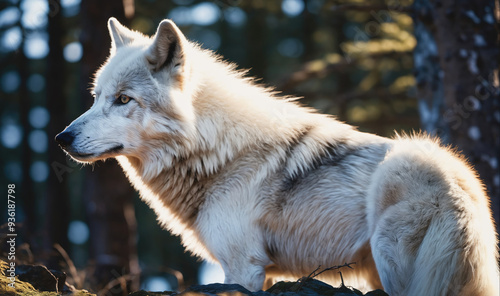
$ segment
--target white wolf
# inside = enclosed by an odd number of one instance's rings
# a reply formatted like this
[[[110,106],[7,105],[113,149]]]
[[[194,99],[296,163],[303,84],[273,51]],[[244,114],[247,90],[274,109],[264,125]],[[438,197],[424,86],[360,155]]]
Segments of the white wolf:
[[[172,21],[166,19],[160,23],[155,36],[150,38],[124,27],[112,17],[107,24],[112,38],[111,56],[97,73],[94,86],[95,101],[92,107],[55,138],[69,155],[80,162],[90,162],[116,157],[133,185],[140,193],[143,200],[155,210],[162,225],[181,237],[186,249],[203,258],[219,262],[225,272],[225,283],[238,283],[251,290],[262,289],[266,277],[287,276],[301,277],[320,266],[326,267],[356,261],[355,270],[343,271],[344,278],[350,285],[365,283],[372,288],[383,288],[391,295],[499,295],[499,281],[497,239],[486,193],[474,170],[458,155],[431,139],[422,136],[386,138],[359,132],[329,116],[316,113],[253,83],[234,67],[188,41]],[[322,279],[338,283],[338,274],[333,272]]]

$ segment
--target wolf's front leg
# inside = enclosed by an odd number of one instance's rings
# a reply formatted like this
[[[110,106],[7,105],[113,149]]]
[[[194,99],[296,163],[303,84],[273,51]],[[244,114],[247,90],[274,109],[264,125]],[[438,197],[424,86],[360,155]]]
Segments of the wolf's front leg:
[[[254,263],[249,262],[248,258],[241,258],[240,262],[236,262],[232,259],[230,263],[224,263],[221,259],[221,264],[224,270],[225,274],[225,284],[239,284],[241,285],[250,291],[257,291],[262,289],[264,283],[265,277],[265,273],[264,266],[258,265]]]
[[[261,228],[256,221],[255,206],[244,204],[253,198],[242,193],[235,195],[227,196],[221,195],[213,197],[214,202],[205,204],[203,211],[201,211],[197,223],[198,231],[207,250],[209,250],[213,258],[219,261],[225,273],[225,283],[234,283],[239,284],[251,291],[257,291],[262,289],[265,279],[265,266],[272,263],[266,251],[266,247],[265,238]]]

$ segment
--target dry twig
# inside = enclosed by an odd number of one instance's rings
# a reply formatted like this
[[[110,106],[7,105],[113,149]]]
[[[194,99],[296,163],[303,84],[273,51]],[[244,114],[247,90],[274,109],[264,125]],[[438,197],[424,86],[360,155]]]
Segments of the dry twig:
[[[349,263],[345,263],[342,265],[335,266],[327,268],[319,272],[318,271],[321,267],[321,265],[312,272],[306,277],[301,278],[296,282],[300,283],[298,287],[297,286],[297,291],[301,289],[305,284],[308,281],[314,278],[327,271],[339,269],[345,267],[352,269],[354,268],[350,266],[357,263],[356,262],[353,262]],[[341,276],[342,287],[345,287],[342,275],[342,274],[339,270],[340,278]]]
[[[67,253],[62,247],[62,246],[58,244],[54,244],[54,248],[59,252],[64,259],[69,269],[69,272],[77,288],[81,289],[83,287],[83,283],[84,279],[79,275],[77,270],[73,262]]]

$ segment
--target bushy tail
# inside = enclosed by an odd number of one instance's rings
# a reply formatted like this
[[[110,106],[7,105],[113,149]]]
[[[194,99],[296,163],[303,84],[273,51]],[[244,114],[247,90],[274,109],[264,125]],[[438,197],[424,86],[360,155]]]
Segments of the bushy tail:
[[[500,283],[498,267],[498,251],[496,247],[495,231],[491,228],[491,221],[483,221],[488,223],[481,223],[486,217],[478,217],[466,209],[464,215],[473,216],[466,220],[468,225],[460,225],[461,229],[457,229],[457,222],[445,217],[439,217],[431,223],[426,235],[422,242],[416,259],[414,272],[408,290],[408,296],[419,295],[433,295],[498,296]]]

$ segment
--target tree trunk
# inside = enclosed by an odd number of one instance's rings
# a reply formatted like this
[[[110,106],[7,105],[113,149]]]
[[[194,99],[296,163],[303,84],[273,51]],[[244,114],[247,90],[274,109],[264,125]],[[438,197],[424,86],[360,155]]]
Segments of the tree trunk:
[[[499,52],[498,28],[498,0],[444,0],[438,1],[416,0],[414,4],[415,11],[414,20],[418,45],[415,51],[415,59],[420,105],[426,105],[421,119],[430,119],[422,123],[424,128],[432,133],[440,130],[446,142],[451,143],[464,153],[478,173],[486,186],[490,198],[498,233],[500,222],[500,125]],[[427,56],[428,79],[419,78],[420,71],[418,67],[423,59]]]
[[[94,169],[88,169],[86,173],[85,190],[84,195],[86,199],[86,211],[89,223],[90,235],[90,257],[95,263],[95,270],[91,277],[94,281],[93,286],[97,289],[102,289],[99,294],[108,295],[123,295],[129,289],[138,289],[139,271],[136,247],[136,227],[135,216],[132,203],[135,193],[115,160],[109,160],[105,162],[99,162]],[[89,108],[93,100],[88,91],[93,74],[105,60],[109,53],[110,39],[107,29],[107,21],[109,17],[116,16],[122,23],[127,24],[125,17],[124,2],[119,0],[108,1],[94,0],[82,1],[81,10],[82,29],[80,38],[83,48],[81,82],[81,93],[84,104],[83,109]],[[108,283],[125,275],[130,276],[132,280],[126,280],[127,289],[123,289],[120,285],[115,285],[110,289],[104,288]]]
[[[49,51],[47,69],[47,104],[51,117],[47,129],[50,141],[48,148],[49,165],[51,166],[51,172],[48,177],[45,216],[46,218],[44,228],[44,250],[50,254],[49,260],[46,263],[49,268],[58,268],[60,254],[55,254],[53,248],[54,244],[58,244],[68,252],[69,247],[69,243],[67,235],[69,220],[69,196],[67,188],[66,179],[57,168],[66,167],[66,156],[52,139],[68,122],[69,119],[62,114],[67,114],[65,96],[63,87],[66,83],[64,72],[63,44],[64,30],[61,13],[58,13],[48,18]],[[60,8],[60,0],[51,2]]]

